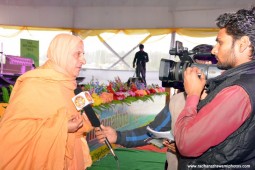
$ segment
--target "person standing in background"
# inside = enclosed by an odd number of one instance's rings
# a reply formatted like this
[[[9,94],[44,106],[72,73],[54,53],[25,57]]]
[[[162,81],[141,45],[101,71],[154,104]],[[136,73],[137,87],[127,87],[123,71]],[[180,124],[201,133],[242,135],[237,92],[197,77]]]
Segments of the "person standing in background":
[[[58,34],[52,41],[49,46],[47,55],[48,59],[42,66],[27,72],[18,78],[11,94],[9,104],[0,122],[0,170],[37,170],[41,169],[56,170],[84,170],[92,164],[88,145],[84,134],[93,129],[88,119],[85,114],[82,115],[77,111],[72,99],[75,95],[73,90],[77,87],[76,78],[79,74],[82,65],[86,63],[84,56],[84,45],[82,39],[76,36],[68,34]]]
[[[149,62],[149,58],[147,53],[144,50],[144,46],[145,45],[141,44],[139,46],[139,50],[140,51],[136,52],[133,62],[133,67],[134,69],[136,65],[136,76],[140,78],[142,78],[142,79],[145,84],[145,86],[147,85],[146,82],[146,62]]]

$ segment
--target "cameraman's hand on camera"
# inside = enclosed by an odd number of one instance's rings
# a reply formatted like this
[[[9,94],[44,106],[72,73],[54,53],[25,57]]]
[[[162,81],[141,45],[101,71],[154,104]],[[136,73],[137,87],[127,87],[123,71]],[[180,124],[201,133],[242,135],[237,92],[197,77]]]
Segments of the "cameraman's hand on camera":
[[[189,67],[185,70],[184,75],[184,84],[185,92],[186,92],[188,96],[193,95],[201,96],[203,90],[206,83],[205,75],[204,74],[199,68],[195,67]],[[201,76],[198,76],[199,75]]]

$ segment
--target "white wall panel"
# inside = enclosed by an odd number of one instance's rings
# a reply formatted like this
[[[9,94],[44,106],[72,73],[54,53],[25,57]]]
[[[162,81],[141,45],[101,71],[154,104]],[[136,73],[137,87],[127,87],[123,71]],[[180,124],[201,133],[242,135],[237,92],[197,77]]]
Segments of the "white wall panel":
[[[53,27],[59,27],[72,28],[73,26],[73,9],[70,7],[38,7],[12,6],[0,6],[0,23],[3,25],[27,26],[32,26]]]
[[[205,9],[206,7],[199,9],[182,9],[177,10],[170,4],[166,6],[93,6],[59,6],[61,7],[53,6],[24,6],[0,5],[0,24],[5,25],[30,26],[65,28],[96,29],[113,29],[136,28],[156,28],[193,27],[215,27],[215,20],[220,14],[237,10],[237,8],[227,9],[229,8],[209,9]]]
[[[183,28],[201,27],[205,28],[216,27],[215,22],[218,16],[221,14],[228,12],[236,11],[237,10],[229,9],[219,9],[217,10],[201,10],[183,11],[177,11],[174,13],[175,23],[174,27],[185,27]]]
[[[142,7],[144,8],[138,7],[84,7],[76,10],[75,19],[75,23],[74,27],[79,28],[117,28],[115,29],[122,28],[160,28],[171,27],[173,23],[172,16],[169,12],[168,7]]]

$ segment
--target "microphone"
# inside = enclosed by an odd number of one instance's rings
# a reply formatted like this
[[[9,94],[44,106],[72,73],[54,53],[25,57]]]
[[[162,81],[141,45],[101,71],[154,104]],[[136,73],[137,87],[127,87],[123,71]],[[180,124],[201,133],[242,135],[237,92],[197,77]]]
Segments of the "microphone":
[[[93,109],[91,106],[92,105],[88,105],[86,106],[82,109],[86,112],[85,113],[90,121],[93,127],[98,127],[102,130],[100,126],[100,122]],[[112,147],[107,137],[105,137],[105,143],[109,149],[112,155],[114,156],[115,160],[118,160],[118,158],[114,152]]]
[[[77,95],[71,99],[73,100],[73,101],[78,111],[79,110],[83,110],[88,118],[93,127],[98,127],[102,130],[100,126],[100,124],[101,124],[92,107],[90,104],[94,102],[92,98],[89,93],[89,92],[86,91],[84,92],[83,93],[81,89],[76,89],[75,94]],[[114,156],[115,160],[118,160],[118,158],[114,152],[112,147],[107,137],[105,137],[105,143],[109,149],[112,155]]]

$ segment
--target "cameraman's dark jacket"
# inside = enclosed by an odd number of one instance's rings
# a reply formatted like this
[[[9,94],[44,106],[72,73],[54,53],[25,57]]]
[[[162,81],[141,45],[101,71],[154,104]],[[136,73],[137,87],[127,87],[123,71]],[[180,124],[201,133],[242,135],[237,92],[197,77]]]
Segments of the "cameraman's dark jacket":
[[[255,115],[254,117],[255,109],[255,61],[252,61],[241,65],[235,68],[230,69],[226,71],[221,75],[215,78],[207,80],[208,93],[207,97],[203,100],[199,102],[198,106],[198,110],[199,110],[208,103],[222,90],[227,87],[235,85],[241,86],[247,93],[249,95],[251,103],[251,113],[249,118],[245,121],[241,127],[240,127],[220,144],[207,150],[206,152],[199,157],[193,158],[184,157],[180,156],[179,158],[178,169],[182,170],[187,169],[197,169],[195,168],[188,167],[188,165],[251,165],[250,169],[255,169]],[[222,167],[222,169],[226,169],[228,167]],[[216,121],[211,123],[217,123]],[[209,169],[206,167],[203,169]],[[202,168],[198,168],[201,170]]]

